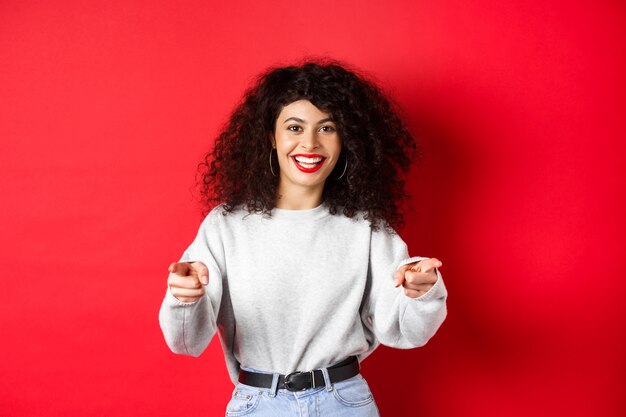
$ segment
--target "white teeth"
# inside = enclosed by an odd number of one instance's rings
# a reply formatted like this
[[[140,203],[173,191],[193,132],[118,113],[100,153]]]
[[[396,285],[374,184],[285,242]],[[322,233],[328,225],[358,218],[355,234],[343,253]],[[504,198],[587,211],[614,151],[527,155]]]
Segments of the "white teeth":
[[[295,159],[299,162],[301,163],[314,164],[321,162],[323,158],[321,157],[308,158],[306,157],[300,156],[296,156]]]

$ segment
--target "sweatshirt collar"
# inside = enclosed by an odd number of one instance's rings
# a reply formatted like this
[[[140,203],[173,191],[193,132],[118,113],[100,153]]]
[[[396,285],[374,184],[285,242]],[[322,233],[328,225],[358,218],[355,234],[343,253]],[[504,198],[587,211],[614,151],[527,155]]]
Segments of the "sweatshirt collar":
[[[328,207],[324,201],[319,206],[309,209],[296,210],[277,208],[272,209],[271,214],[272,218],[281,219],[306,220],[314,219],[318,219],[326,216],[329,214]]]

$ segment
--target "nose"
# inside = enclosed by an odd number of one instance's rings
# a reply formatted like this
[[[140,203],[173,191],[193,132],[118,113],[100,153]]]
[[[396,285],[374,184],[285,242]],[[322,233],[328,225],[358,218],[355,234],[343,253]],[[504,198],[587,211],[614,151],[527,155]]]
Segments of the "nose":
[[[312,145],[302,144],[301,147],[305,150],[310,151],[315,149],[319,147],[319,145]]]
[[[304,136],[300,145],[302,149],[309,151],[316,149],[320,146],[315,132],[312,132],[308,135],[302,135]]]

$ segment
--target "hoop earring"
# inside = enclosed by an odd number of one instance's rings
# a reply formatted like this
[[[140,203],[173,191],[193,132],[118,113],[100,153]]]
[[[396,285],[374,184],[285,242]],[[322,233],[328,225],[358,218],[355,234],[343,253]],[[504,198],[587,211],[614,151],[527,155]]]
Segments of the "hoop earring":
[[[345,159],[345,163],[344,168],[342,173],[338,178],[337,176],[336,180],[340,180],[345,174],[347,169],[348,163],[347,156]]]
[[[270,151],[269,158],[269,162],[270,170],[273,176],[276,177],[276,175],[273,169],[272,164],[272,154],[274,149],[273,147]]]

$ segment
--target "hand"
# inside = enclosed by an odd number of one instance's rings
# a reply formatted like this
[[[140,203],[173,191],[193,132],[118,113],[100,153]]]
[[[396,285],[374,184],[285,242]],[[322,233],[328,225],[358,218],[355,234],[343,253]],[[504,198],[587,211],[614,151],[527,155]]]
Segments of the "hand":
[[[202,262],[175,262],[170,265],[168,269],[170,273],[167,282],[171,292],[174,297],[183,302],[194,302],[198,300],[205,294],[205,290],[204,286],[208,284],[208,269]]]
[[[435,258],[429,258],[410,264],[404,265],[396,271],[394,284],[396,288],[402,284],[406,295],[412,298],[416,298],[426,293],[435,283],[437,279],[435,268],[442,266],[442,262]]]

